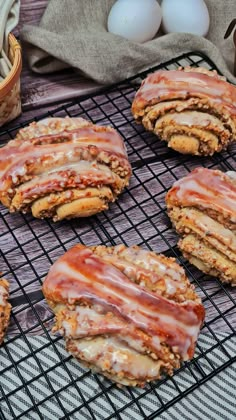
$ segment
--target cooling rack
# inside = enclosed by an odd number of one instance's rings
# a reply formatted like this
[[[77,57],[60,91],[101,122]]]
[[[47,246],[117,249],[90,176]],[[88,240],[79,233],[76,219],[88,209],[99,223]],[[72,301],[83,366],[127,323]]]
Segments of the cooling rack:
[[[149,73],[145,72],[124,82],[91,96],[84,97],[66,104],[40,117],[55,116],[81,116],[99,124],[112,124],[125,139],[133,174],[130,186],[107,211],[91,218],[53,223],[47,220],[37,220],[28,215],[10,214],[1,206],[1,224],[0,237],[2,257],[0,269],[11,284],[11,302],[13,307],[9,333],[0,351],[0,418],[5,419],[30,419],[35,420],[82,419],[152,419],[156,418],[193,391],[235,362],[236,303],[236,291],[230,286],[223,285],[217,279],[204,275],[183,259],[176,246],[178,238],[172,229],[166,211],[164,198],[167,191],[175,181],[199,165],[224,171],[236,169],[236,146],[231,146],[228,151],[209,158],[198,158],[181,155],[170,150],[153,135],[135,123],[130,111],[131,103],[142,79]],[[143,389],[119,388],[99,375],[93,375],[88,369],[84,368],[64,350],[63,339],[50,334],[53,317],[44,300],[41,291],[42,282],[52,263],[77,241],[89,245],[102,243],[108,246],[123,243],[129,246],[135,244],[175,257],[182,264],[202,299],[206,310],[206,320],[199,338],[194,360],[186,363],[170,378],[151,383]],[[207,57],[197,52],[184,55],[154,68],[174,69],[180,66],[204,66],[210,69],[216,68]],[[13,137],[22,124],[1,132],[0,144]]]

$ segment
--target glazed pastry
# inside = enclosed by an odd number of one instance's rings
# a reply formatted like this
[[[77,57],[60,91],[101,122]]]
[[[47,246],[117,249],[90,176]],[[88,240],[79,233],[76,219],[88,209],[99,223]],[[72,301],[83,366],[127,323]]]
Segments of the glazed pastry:
[[[224,282],[229,283],[236,284],[236,172],[230,172],[224,173],[218,170],[214,170],[203,168],[197,168],[188,175],[180,180],[176,181],[173,186],[166,195],[166,202],[169,216],[175,228],[182,238],[178,244],[185,258],[205,273],[218,277]]]
[[[2,344],[9,322],[10,318],[11,306],[9,302],[8,303],[9,293],[9,283],[4,279],[0,279],[0,345]]]
[[[43,294],[56,316],[56,323],[54,329],[64,336],[67,350],[75,357],[95,372],[101,373],[119,384],[134,386],[144,386],[146,382],[157,379],[165,372],[171,375],[174,369],[179,367],[182,360],[189,360],[193,357],[197,338],[204,319],[204,308],[193,287],[186,277],[184,271],[173,259],[144,250],[136,246],[126,248],[123,244],[114,247],[96,246],[87,248],[79,243],[68,251],[53,264],[43,284]]]
[[[175,70],[161,70],[149,75],[143,82],[135,97],[132,106],[132,112],[136,121],[142,123],[146,129],[155,133],[162,140],[166,141],[169,147],[183,154],[202,155],[211,155],[227,148],[236,138],[236,87],[226,81],[224,77],[218,75],[216,71],[210,71],[206,69],[186,67]]]
[[[9,208],[11,212],[17,211],[28,212],[32,211],[33,216],[40,218],[47,217],[52,217],[54,221],[66,218],[89,216],[108,208],[108,203],[114,201],[128,183],[131,175],[131,170],[123,140],[117,132],[112,127],[104,127],[95,125],[81,118],[50,118],[37,122],[33,122],[27,127],[20,130],[16,138],[1,149],[0,162],[0,201]]]

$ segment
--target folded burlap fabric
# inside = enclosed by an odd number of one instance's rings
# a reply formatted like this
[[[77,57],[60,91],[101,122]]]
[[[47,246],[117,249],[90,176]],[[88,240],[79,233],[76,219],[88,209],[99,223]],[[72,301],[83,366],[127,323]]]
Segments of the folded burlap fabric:
[[[233,75],[234,47],[232,35],[229,39],[224,40],[224,34],[232,18],[236,17],[236,0],[206,0],[210,15],[211,23],[207,39],[194,35],[181,33],[159,36],[154,39],[143,44],[134,43],[107,31],[107,17],[114,0],[51,0],[48,4],[47,8],[38,27],[27,25],[23,28],[21,35],[22,40],[26,42],[27,52],[30,67],[36,72],[41,73],[51,72],[73,66],[85,75],[102,84],[109,84],[123,79],[155,65],[189,51],[199,51],[208,55],[215,63],[223,74],[231,81],[236,83],[236,79]]]

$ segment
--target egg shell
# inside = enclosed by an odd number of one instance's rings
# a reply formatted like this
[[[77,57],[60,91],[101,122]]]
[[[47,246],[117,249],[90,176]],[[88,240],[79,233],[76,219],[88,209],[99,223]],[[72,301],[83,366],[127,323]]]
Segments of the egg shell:
[[[162,17],[161,8],[157,1],[158,0],[118,0],[111,9],[108,18],[108,31],[117,35],[119,35],[132,41],[142,43],[152,39],[156,34],[160,26]]]
[[[210,19],[208,10],[204,0],[163,0],[161,5],[162,11],[162,26],[165,33],[182,32],[190,33],[195,34],[201,36],[205,36],[209,29],[209,25]]]

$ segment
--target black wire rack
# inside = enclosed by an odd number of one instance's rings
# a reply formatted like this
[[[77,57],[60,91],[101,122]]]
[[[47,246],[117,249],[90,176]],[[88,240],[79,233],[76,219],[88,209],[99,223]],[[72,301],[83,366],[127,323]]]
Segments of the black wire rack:
[[[170,150],[151,133],[147,132],[134,122],[130,109],[136,91],[148,72],[144,73],[94,95],[80,98],[40,117],[55,116],[84,117],[95,123],[114,126],[125,139],[133,174],[130,185],[109,210],[94,217],[54,223],[48,220],[38,220],[29,215],[9,214],[6,208],[1,207],[1,224],[0,237],[2,258],[0,270],[10,282],[12,314],[9,332],[0,351],[0,418],[7,419],[57,420],[62,419],[154,419],[177,402],[236,361],[235,350],[236,314],[236,291],[230,286],[224,285],[217,279],[204,275],[183,259],[176,245],[178,238],[172,228],[166,213],[164,197],[167,191],[175,181],[197,166],[220,169],[224,171],[236,169],[236,146],[231,146],[228,151],[209,158],[200,158],[181,155]],[[41,290],[42,282],[52,263],[69,248],[79,242],[89,245],[96,244],[112,245],[123,243],[129,246],[135,244],[175,257],[182,264],[202,299],[206,309],[206,320],[199,338],[194,359],[186,363],[170,378],[151,383],[143,389],[133,388],[119,388],[108,380],[99,375],[94,375],[87,369],[83,367],[65,351],[62,338],[50,334],[53,317],[44,300]],[[214,64],[206,57],[197,52],[183,55],[149,71],[161,68],[174,69],[180,66],[201,66],[214,69]],[[1,132],[0,144],[13,137],[22,124]]]

